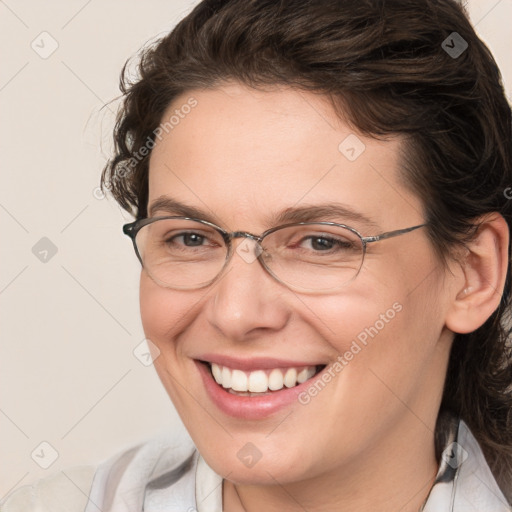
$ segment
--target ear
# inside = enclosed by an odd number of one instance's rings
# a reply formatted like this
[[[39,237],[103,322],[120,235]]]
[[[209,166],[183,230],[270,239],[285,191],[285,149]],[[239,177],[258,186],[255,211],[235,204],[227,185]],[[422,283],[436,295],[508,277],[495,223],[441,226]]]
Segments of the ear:
[[[454,296],[446,316],[446,325],[452,332],[464,334],[472,332],[481,327],[497,308],[501,300],[509,262],[508,254],[509,240],[509,230],[505,219],[499,214],[495,212],[478,220],[480,224],[475,239],[466,245],[467,250],[459,262],[462,272],[457,272],[458,276],[455,280]]]

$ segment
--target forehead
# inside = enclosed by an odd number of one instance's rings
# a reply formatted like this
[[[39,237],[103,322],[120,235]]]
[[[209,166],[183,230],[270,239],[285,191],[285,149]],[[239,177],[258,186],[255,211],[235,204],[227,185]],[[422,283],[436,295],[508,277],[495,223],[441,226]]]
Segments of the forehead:
[[[421,206],[418,199],[400,183],[398,176],[401,144],[399,139],[380,141],[362,135],[338,118],[328,100],[322,96],[289,88],[276,88],[264,91],[251,89],[238,84],[231,84],[213,89],[191,91],[178,97],[163,115],[161,127],[171,119],[152,152],[149,177],[149,204],[166,195],[208,212],[220,223],[236,230],[243,224],[245,229],[267,229],[268,212],[277,213],[289,207],[330,203],[343,204],[377,221],[382,226],[401,224],[408,219],[420,219]]]

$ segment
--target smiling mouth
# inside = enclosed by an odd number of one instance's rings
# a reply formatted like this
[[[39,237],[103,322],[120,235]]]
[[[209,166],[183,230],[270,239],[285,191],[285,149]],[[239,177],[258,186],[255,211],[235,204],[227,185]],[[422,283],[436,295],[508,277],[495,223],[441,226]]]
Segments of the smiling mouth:
[[[262,369],[251,371],[230,368],[222,365],[206,361],[201,361],[208,369],[214,381],[228,392],[235,395],[242,396],[262,396],[295,387],[313,378],[327,366],[325,365]]]

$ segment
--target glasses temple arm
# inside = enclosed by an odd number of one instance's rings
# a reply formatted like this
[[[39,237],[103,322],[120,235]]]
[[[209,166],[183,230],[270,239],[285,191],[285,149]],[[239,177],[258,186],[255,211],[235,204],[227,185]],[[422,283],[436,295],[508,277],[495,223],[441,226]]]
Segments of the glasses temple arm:
[[[407,228],[386,232],[378,235],[366,237],[362,237],[362,239],[365,243],[369,243],[378,241],[383,240],[401,235],[423,227],[427,226],[426,222],[425,224],[418,225]]]

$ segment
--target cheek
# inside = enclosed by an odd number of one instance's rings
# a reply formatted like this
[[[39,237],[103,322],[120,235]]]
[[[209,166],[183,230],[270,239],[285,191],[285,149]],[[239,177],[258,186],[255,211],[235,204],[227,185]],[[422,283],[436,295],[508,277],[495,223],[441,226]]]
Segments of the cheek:
[[[350,404],[353,397],[357,395],[357,404],[367,403],[369,409],[380,406],[386,401],[396,401],[390,388],[403,398],[412,397],[417,391],[426,375],[432,368],[432,360],[437,357],[437,344],[443,329],[443,307],[439,297],[442,280],[435,272],[429,274],[426,270],[422,273],[429,277],[416,279],[404,272],[391,274],[398,277],[387,282],[378,282],[377,275],[368,280],[363,277],[355,290],[346,295],[303,300],[309,311],[309,321],[314,331],[319,332],[334,354],[333,372],[338,378],[333,379],[340,395],[340,404]],[[441,371],[436,378],[442,379]]]
[[[160,350],[165,360],[170,353],[174,354],[179,349],[179,345],[171,342],[180,331],[184,329],[188,318],[192,317],[191,313],[198,300],[197,294],[190,292],[181,292],[163,288],[155,284],[143,271],[140,280],[140,307],[142,324],[146,337],[154,343]]]
[[[182,392],[186,378],[190,373],[190,360],[183,356],[183,346],[180,342],[180,333],[187,329],[187,324],[194,315],[194,305],[200,301],[196,293],[188,292],[181,292],[163,288],[155,284],[143,271],[140,280],[140,304],[141,316],[145,337],[157,347],[158,355],[154,360],[154,367],[161,381],[179,413],[183,414],[187,407],[187,395],[183,396]]]
[[[165,333],[175,318],[176,313],[164,289],[157,287],[142,271],[140,283],[140,303],[141,319],[146,337],[158,346]]]

